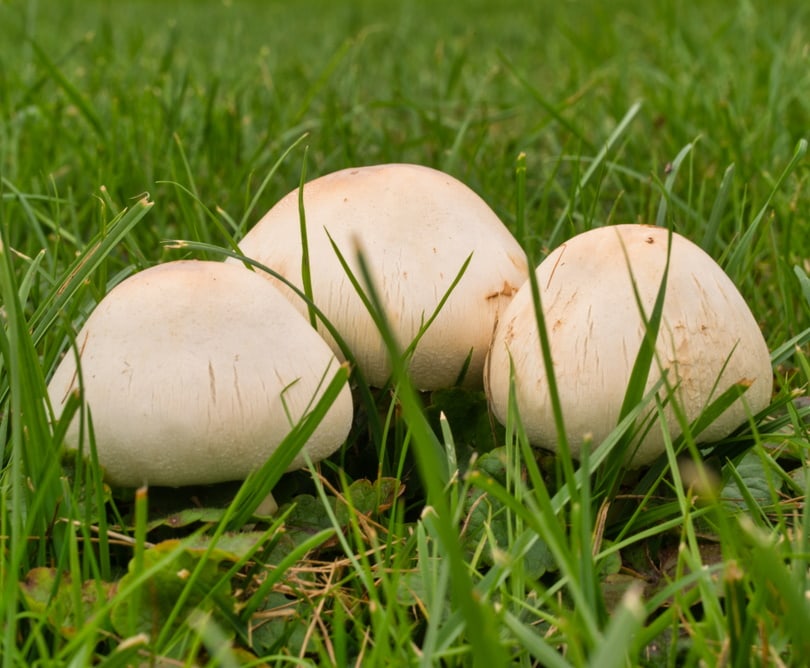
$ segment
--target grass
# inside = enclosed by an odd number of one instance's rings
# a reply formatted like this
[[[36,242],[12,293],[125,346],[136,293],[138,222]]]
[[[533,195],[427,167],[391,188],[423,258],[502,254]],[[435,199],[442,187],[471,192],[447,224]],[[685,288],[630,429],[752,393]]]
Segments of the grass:
[[[810,519],[804,508],[807,486],[810,303],[806,136],[810,107],[806,2],[503,2],[304,3],[220,2],[45,2],[0,0],[0,438],[0,610],[3,665],[336,665],[553,666],[800,665],[808,654]],[[273,519],[250,516],[273,478],[195,490],[109,490],[92,460],[73,461],[56,456],[75,404],[53,425],[43,399],[47,380],[92,307],[119,281],[151,264],[188,257],[221,258],[266,209],[300,182],[346,166],[413,161],[449,171],[483,196],[536,260],[576,232],[621,221],[661,223],[696,241],[719,261],[746,297],[766,337],[777,373],[773,401],[766,414],[718,444],[698,452],[689,428],[659,462],[635,475],[608,465],[641,410],[643,382],[623,388],[625,421],[582,463],[533,451],[515,413],[505,426],[492,426],[482,394],[457,390],[419,395],[399,369],[388,392],[365,389],[356,426],[342,451],[312,470],[283,476],[273,490],[282,507]],[[294,455],[312,422],[296,429],[278,459]],[[693,466],[679,465],[674,452],[684,450]]]

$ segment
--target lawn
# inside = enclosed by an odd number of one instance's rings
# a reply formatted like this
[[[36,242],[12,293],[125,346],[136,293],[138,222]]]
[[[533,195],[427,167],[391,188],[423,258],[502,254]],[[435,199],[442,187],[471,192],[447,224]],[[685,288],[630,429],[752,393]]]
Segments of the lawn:
[[[810,249],[807,142],[810,113],[810,7],[805,1],[580,1],[348,2],[0,0],[0,480],[0,612],[3,665],[558,666],[803,665],[810,651],[810,517],[805,513],[810,445]],[[639,428],[645,376],[609,388],[625,398],[625,420],[583,463],[531,446],[516,410],[500,425],[480,387],[416,392],[392,344],[394,379],[381,389],[350,376],[355,412],[349,438],[328,460],[282,476],[277,467],[306,441],[306,423],[294,429],[285,449],[246,481],[187,488],[117,488],[105,483],[93,451],[80,459],[63,450],[69,419],[55,420],[46,385],[93,309],[117,284],[154,265],[185,259],[223,260],[266,211],[300,183],[341,169],[383,163],[417,163],[447,172],[477,193],[515,235],[534,265],[576,234],[611,224],[646,223],[670,229],[700,245],[725,271],[748,303],[770,351],[775,380],[769,406],[714,444],[665,432],[666,452],[641,470],[625,470],[618,459]],[[255,512],[270,488],[280,508],[272,516]],[[367,307],[387,326],[373,295]]]

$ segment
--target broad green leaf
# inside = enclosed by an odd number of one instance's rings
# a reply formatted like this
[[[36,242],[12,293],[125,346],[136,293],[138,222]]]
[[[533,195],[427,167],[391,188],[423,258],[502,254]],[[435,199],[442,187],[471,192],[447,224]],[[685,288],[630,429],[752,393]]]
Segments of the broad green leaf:
[[[165,516],[159,517],[149,521],[147,525],[147,530],[151,531],[159,527],[164,526],[174,529],[185,527],[197,523],[215,523],[221,520],[226,510],[222,508],[201,507],[203,508],[190,508],[177,511]]]
[[[307,639],[308,620],[311,614],[311,608],[305,601],[289,598],[282,593],[271,592],[264,601],[259,611],[251,621],[250,628],[251,649],[259,655],[282,653],[298,655]]]
[[[370,516],[374,516],[391,507],[397,497],[404,492],[404,486],[395,478],[383,477],[372,482],[366,479],[357,480],[350,485],[347,491],[348,502],[354,511]],[[340,500],[342,506],[346,503]]]
[[[157,572],[141,584],[143,595],[138,598],[141,606],[133,613],[137,621],[135,630],[128,628],[134,597],[125,597],[116,600],[111,613],[112,623],[118,634],[145,633],[152,637],[158,637],[170,616],[181,594],[187,587],[190,576],[198,567],[200,559],[208,555],[194,584],[193,590],[187,595],[183,609],[178,617],[178,625],[196,608],[215,611],[219,608],[233,611],[234,604],[230,583],[222,578],[223,572],[222,563],[234,560],[234,555],[217,548],[209,552],[205,549],[180,547],[180,542],[176,540],[167,540],[143,552],[143,569],[148,570],[159,566]],[[130,564],[130,571],[120,579],[119,589],[126,588],[132,581],[142,578],[141,574],[134,571],[134,559]],[[167,559],[173,553],[173,558]]]
[[[473,489],[468,494],[465,500],[464,532],[462,536],[463,545],[469,555],[475,554],[483,541],[485,548],[481,556],[484,565],[492,566],[500,559],[520,559],[523,573],[531,579],[538,579],[547,572],[558,570],[547,544],[537,537],[528,550],[519,555],[514,555],[511,538],[515,529],[515,518],[498,499],[477,489]]]
[[[751,509],[752,503],[759,507],[770,505],[773,500],[773,493],[767,470],[762,458],[754,452],[747,452],[736,466],[729,462],[727,469],[729,478],[723,487],[720,495],[722,500],[730,506],[742,509]]]

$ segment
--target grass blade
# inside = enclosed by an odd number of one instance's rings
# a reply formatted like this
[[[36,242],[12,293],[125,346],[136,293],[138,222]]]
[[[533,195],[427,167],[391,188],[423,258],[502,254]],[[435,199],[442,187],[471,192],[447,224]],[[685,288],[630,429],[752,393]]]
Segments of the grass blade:
[[[57,289],[50,294],[38,307],[31,318],[33,344],[37,344],[47,331],[59,317],[66,305],[89,277],[101,264],[110,253],[143,218],[154,204],[144,197],[131,208],[125,210],[113,220],[109,228],[95,237],[89,245],[88,249],[75,260],[59,280]]]
[[[607,157],[628,128],[641,109],[643,103],[635,102],[629,109],[590,163],[585,172],[578,181],[572,197],[568,201],[565,209],[559,216],[551,233],[549,244],[555,246],[564,224],[569,219],[572,212],[578,203],[580,195],[584,188],[598,171],[602,169]]]
[[[28,40],[41,64],[45,67],[47,73],[59,86],[93,129],[101,142],[106,144],[107,138],[107,132],[101,119],[91,103],[72,82],[49,57],[43,48],[35,40]]]
[[[633,654],[634,639],[644,622],[646,615],[642,601],[639,587],[631,587],[624,596],[618,610],[614,614],[596,651],[589,659],[589,666],[596,668],[620,668],[626,665],[633,665],[635,661]]]
[[[383,305],[377,293],[363,254],[358,251],[357,260],[360,275],[364,283],[371,314],[389,351],[393,369],[393,377],[397,385],[403,415],[411,431],[420,475],[427,490],[427,502],[435,511],[434,519],[437,531],[452,572],[451,589],[455,603],[465,621],[467,636],[472,647],[474,666],[493,668],[507,665],[508,658],[496,631],[495,615],[490,607],[473,596],[473,582],[464,559],[457,531],[452,521],[451,511],[444,492],[446,480],[439,472],[446,469],[441,455],[442,449],[426,418],[416,393],[410,383],[405,363],[385,314]]]
[[[337,344],[343,357],[350,364],[352,379],[356,382],[363,401],[369,409],[369,426],[375,442],[382,442],[383,428],[375,408],[375,401],[368,384],[357,365],[352,352],[338,331],[325,315],[304,292],[288,279],[272,269],[237,252],[209,244],[183,240],[173,240],[165,242],[168,247],[199,250],[213,253],[240,260],[249,267],[264,272],[282,283],[306,303],[308,308],[312,309],[319,321]]]
[[[507,612],[504,616],[504,623],[511,632],[526,650],[543,666],[549,668],[571,668],[572,664],[566,661],[557,650],[544,641],[537,633],[528,628],[519,620]]]
[[[680,169],[682,162],[692,151],[694,144],[690,143],[683,148],[672,162],[669,172],[663,185],[662,192],[656,217],[656,225],[660,227],[666,227],[666,216],[668,209],[668,205],[672,192],[673,185]]]
[[[663,316],[663,310],[666,292],[672,243],[672,230],[669,229],[667,244],[667,254],[662,276],[652,310],[648,316],[644,310],[626,251],[622,245],[627,269],[630,274],[635,298],[644,329],[644,336],[634,362],[620,411],[620,423],[643,399],[646,386],[656,355],[656,343]],[[613,458],[599,475],[596,484],[597,496],[604,494],[610,499],[614,495],[620,481],[626,455],[631,445],[631,438],[625,438],[617,447],[613,454]]]
[[[348,366],[344,364],[339,367],[312,408],[292,429],[284,438],[271,456],[262,467],[248,477],[241,487],[233,505],[235,509],[228,523],[230,530],[236,530],[249,521],[255,510],[270,492],[312,435],[342,391],[348,380],[349,373]]]
[[[722,215],[724,211],[733,183],[735,165],[732,163],[725,171],[706,226],[700,245],[702,249],[711,255],[714,256],[718,249],[720,242],[718,235]]]
[[[309,252],[308,237],[306,223],[306,216],[304,204],[304,189],[306,178],[307,149],[302,162],[298,193],[299,228],[300,233],[302,253],[301,254],[301,276],[303,289],[304,293],[307,298],[307,309],[310,323],[314,328],[317,325],[316,316],[313,306],[313,293]]]
[[[794,172],[802,161],[807,151],[808,143],[806,139],[801,139],[796,145],[792,158],[776,180],[765,202],[753,220],[747,227],[744,233],[733,245],[733,249],[724,267],[725,271],[732,277],[741,276],[744,272],[744,265],[752,256],[752,249],[755,237],[759,231],[760,226],[766,218],[770,210],[771,202],[789,175]]]

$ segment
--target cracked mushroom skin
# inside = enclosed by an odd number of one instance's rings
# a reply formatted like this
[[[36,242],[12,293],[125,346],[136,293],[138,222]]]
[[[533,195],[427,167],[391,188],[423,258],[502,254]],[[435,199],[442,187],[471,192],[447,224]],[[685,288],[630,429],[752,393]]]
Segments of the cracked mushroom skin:
[[[619,225],[593,229],[558,246],[536,269],[536,273],[566,430],[573,457],[577,459],[587,434],[596,448],[618,423],[622,401],[645,330],[634,293],[633,280],[647,318],[652,311],[666,264],[668,230],[648,225]],[[649,392],[665,372],[688,421],[696,419],[707,404],[737,382],[749,385],[745,393],[697,437],[703,442],[721,439],[770,403],[773,373],[766,342],[752,314],[736,286],[708,254],[684,237],[673,233],[669,272],[655,356],[646,387]],[[515,297],[498,324],[487,364],[487,391],[494,414],[502,422],[506,421],[511,357],[518,410],[531,443],[555,451],[556,434],[529,283]],[[625,464],[634,468],[649,464],[666,449],[662,425],[655,422]],[[669,401],[664,410],[666,428],[673,439],[682,433]]]
[[[263,464],[337,371],[340,362],[306,320],[265,280],[241,266],[215,262],[179,261],[151,267],[121,282],[99,303],[77,336],[84,400],[92,419],[98,457],[109,483],[124,487],[150,485],[178,486],[240,480]],[[352,399],[346,386],[304,448],[315,462],[329,455],[345,441],[352,419]],[[75,350],[66,353],[49,383],[48,394],[57,418],[68,395],[79,387]],[[69,448],[79,448],[79,421],[75,415],[64,440]],[[300,452],[290,469],[305,465]]]
[[[367,381],[373,386],[384,386],[391,372],[390,357],[374,324],[344,270],[330,242],[330,236],[358,279],[357,249],[362,252],[400,348],[407,347],[436,308],[470,255],[470,264],[436,318],[419,341],[408,369],[412,382],[420,391],[451,387],[461,375],[469,355],[471,360],[463,382],[467,387],[481,387],[484,361],[496,319],[529,274],[522,248],[488,205],[470,188],[442,171],[411,164],[390,164],[344,169],[305,183],[303,196],[312,280],[313,300],[346,342]],[[279,201],[242,239],[240,250],[301,288],[301,245],[298,198],[298,188]],[[266,274],[303,314],[306,310],[305,302],[282,283]],[[338,356],[341,351],[320,323],[319,330]]]

